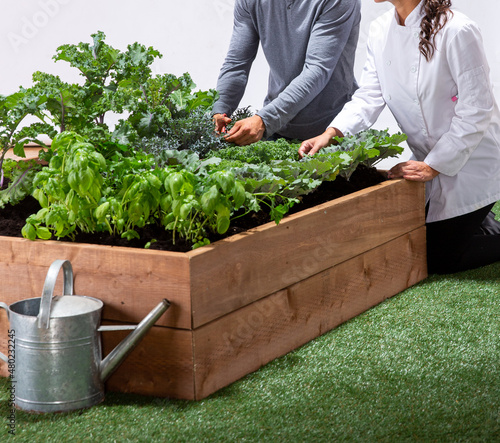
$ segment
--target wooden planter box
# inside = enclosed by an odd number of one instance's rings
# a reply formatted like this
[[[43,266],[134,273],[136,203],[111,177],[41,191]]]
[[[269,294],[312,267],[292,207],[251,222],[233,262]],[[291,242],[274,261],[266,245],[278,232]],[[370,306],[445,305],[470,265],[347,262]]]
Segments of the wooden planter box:
[[[55,259],[68,259],[73,264],[75,293],[100,298],[105,304],[103,315],[105,322],[137,323],[163,298],[169,299],[172,305],[106,384],[110,390],[183,399],[199,400],[322,334],[427,277],[424,214],[424,185],[396,179],[286,217],[279,225],[271,223],[187,253],[142,250],[129,248],[0,237],[0,300],[8,304],[22,299],[40,296],[48,268]],[[128,332],[107,332],[103,334],[105,354],[123,338]],[[5,354],[8,324],[5,313],[0,313],[1,349]],[[2,364],[3,376],[7,375],[7,366]]]

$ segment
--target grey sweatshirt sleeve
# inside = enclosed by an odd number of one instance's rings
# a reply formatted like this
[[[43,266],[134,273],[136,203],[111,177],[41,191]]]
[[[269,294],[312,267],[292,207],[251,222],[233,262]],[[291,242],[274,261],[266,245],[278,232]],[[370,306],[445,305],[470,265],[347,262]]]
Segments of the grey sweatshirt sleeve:
[[[358,25],[360,5],[358,1],[334,1],[328,3],[318,20],[314,23],[308,44],[305,62],[301,73],[273,100],[256,113],[263,119],[266,126],[266,136],[273,134],[288,123],[320,93],[328,83],[351,34],[353,27]]]
[[[237,0],[235,4],[234,15],[234,28],[228,52],[224,63],[220,72],[216,88],[219,93],[219,98],[213,108],[213,114],[218,113],[225,113],[230,116],[238,106],[244,94],[252,64],[257,54],[260,39],[251,17],[243,1]]]

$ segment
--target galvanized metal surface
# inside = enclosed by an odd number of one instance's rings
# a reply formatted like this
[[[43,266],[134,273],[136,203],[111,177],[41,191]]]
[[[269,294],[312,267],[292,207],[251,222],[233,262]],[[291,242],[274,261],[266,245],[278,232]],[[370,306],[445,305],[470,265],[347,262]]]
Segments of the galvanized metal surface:
[[[8,306],[4,303],[0,303],[0,307],[6,309],[9,317],[10,327],[16,333],[15,350],[16,407],[31,412],[61,412],[93,406],[104,399],[104,382],[142,338],[169,306],[169,302],[165,299],[137,326],[126,326],[99,327],[101,321],[102,301],[92,297],[73,295],[73,276],[71,264],[66,260],[56,260],[49,269],[45,282],[41,298],[32,298],[16,302]],[[134,329],[105,359],[101,361],[102,353],[100,331]],[[64,269],[64,295],[53,297],[53,292],[60,269]],[[7,357],[0,353],[0,358],[7,362]]]

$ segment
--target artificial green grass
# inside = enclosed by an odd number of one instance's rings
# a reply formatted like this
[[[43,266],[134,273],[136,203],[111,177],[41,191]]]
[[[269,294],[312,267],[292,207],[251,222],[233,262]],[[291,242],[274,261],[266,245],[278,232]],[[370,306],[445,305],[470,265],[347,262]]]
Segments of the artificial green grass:
[[[16,441],[134,442],[141,441],[194,442],[342,442],[491,442],[500,441],[500,262],[486,267],[453,275],[433,276],[335,329],[200,402],[191,402],[113,393],[107,393],[104,403],[86,410],[60,414],[31,415],[21,411],[16,412]],[[7,416],[8,380],[0,379],[0,412],[4,425],[0,430],[2,440],[8,439]]]

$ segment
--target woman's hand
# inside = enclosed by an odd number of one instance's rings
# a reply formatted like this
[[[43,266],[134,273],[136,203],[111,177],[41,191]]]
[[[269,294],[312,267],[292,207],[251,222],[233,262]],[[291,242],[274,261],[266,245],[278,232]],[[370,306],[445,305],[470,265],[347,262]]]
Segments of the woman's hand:
[[[343,134],[335,128],[330,127],[322,134],[313,138],[304,141],[301,145],[298,152],[301,159],[306,155],[313,155],[318,152],[322,148],[328,146],[332,143],[332,138],[336,136],[343,137]]]
[[[431,180],[437,176],[440,173],[423,162],[410,160],[406,162],[400,163],[391,168],[387,175],[389,179],[399,178],[403,178],[411,181],[426,182]]]

